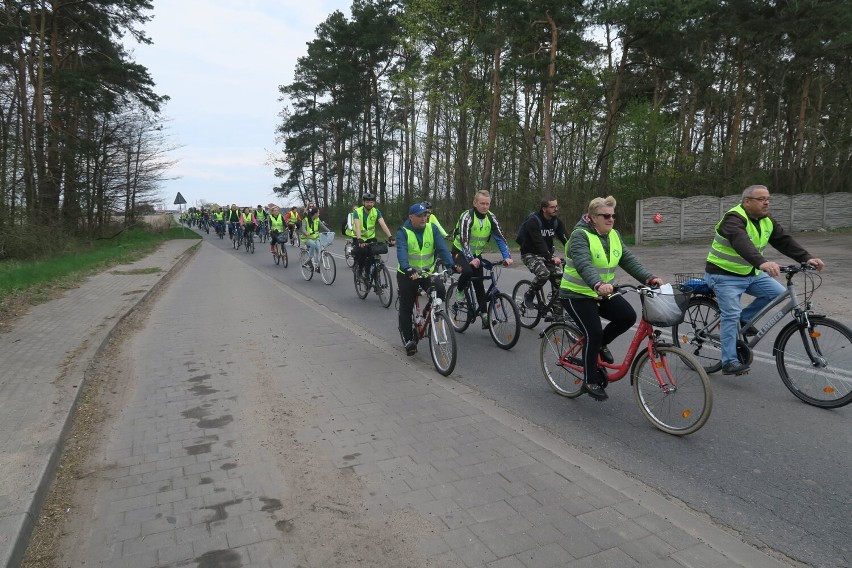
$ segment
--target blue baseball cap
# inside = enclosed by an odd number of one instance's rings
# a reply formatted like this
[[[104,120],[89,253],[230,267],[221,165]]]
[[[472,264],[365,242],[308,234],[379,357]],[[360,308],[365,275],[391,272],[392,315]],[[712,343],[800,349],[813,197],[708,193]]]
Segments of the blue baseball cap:
[[[427,212],[427,208],[425,207],[423,203],[416,203],[411,205],[408,212],[410,216],[411,215],[421,216]]]

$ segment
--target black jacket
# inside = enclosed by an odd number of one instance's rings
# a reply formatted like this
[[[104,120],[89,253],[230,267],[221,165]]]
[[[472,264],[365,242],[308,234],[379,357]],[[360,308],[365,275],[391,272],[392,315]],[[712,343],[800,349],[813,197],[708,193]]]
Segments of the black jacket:
[[[520,249],[521,254],[533,254],[551,259],[554,255],[554,237],[558,238],[564,246],[567,242],[569,238],[564,225],[557,216],[547,221],[543,216],[540,210],[529,217],[525,223],[525,228],[527,237]]]

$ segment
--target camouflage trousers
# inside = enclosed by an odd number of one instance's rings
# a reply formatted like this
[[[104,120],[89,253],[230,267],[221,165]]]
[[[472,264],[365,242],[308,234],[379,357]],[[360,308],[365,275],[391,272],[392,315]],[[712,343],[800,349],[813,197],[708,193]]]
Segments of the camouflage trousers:
[[[555,292],[558,290],[561,280],[563,271],[561,267],[556,265],[548,259],[539,255],[531,254],[523,254],[521,260],[534,276],[530,288],[531,291],[536,292],[544,287],[549,279],[552,284]]]

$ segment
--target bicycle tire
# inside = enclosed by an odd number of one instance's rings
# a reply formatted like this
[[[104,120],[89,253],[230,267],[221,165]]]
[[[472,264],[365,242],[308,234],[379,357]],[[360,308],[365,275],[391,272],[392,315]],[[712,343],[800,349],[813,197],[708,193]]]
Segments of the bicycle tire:
[[[289,263],[289,259],[288,254],[286,247],[283,243],[279,243],[278,246],[280,246],[281,255],[282,261],[282,265],[284,268],[288,268]]]
[[[251,254],[254,254],[255,252],[255,245],[253,239],[250,239],[248,243],[248,248]]]
[[[384,308],[388,308],[391,304],[393,299],[393,287],[389,271],[386,266],[382,265],[380,269],[375,272],[375,287],[380,303]]]
[[[695,336],[699,331],[705,328],[708,323],[719,319],[720,315],[718,304],[714,299],[702,296],[691,298],[685,311],[684,321],[680,324],[673,326],[672,335],[674,344],[695,357],[707,373],[714,373],[720,370],[722,366],[721,357],[721,325],[717,325],[711,330],[705,330],[702,338]]]
[[[352,254],[353,245],[351,240],[345,243],[344,248],[344,254],[346,263],[348,267],[353,268],[355,260]]]
[[[576,398],[583,393],[582,349],[584,342],[578,329],[571,324],[553,324],[543,331],[539,351],[540,366],[544,376],[553,390],[559,395],[569,398]],[[573,369],[558,363],[569,348],[571,350],[570,357],[575,360],[580,369]]]
[[[790,322],[779,332],[773,349],[775,354],[777,370],[783,382],[790,392],[805,403],[822,408],[839,408],[852,402],[852,331],[843,324],[835,320],[821,316],[810,316],[811,329],[802,329],[797,320]],[[804,342],[810,340],[812,352],[822,358],[823,362],[815,366],[808,354]]]
[[[463,299],[456,298],[457,283],[453,282],[448,289],[445,299],[446,313],[455,331],[462,334],[469,326],[472,320],[470,317],[470,308],[468,304],[466,295]]]
[[[336,265],[334,259],[331,254],[324,250],[320,254],[320,272],[323,282],[327,285],[331,285],[335,281],[336,275]]]
[[[277,244],[274,251],[272,252],[275,264],[279,265],[281,260],[279,248]]]
[[[493,296],[488,302],[489,325],[488,329],[492,339],[499,348],[508,350],[516,345],[519,339],[521,330],[519,309],[513,299],[505,293],[500,293]]]
[[[365,280],[361,278],[358,269],[353,272],[354,279],[354,283],[356,294],[360,299],[365,300],[369,292],[369,284]]]
[[[647,349],[642,350],[634,360],[631,370],[631,382],[635,399],[643,416],[656,428],[671,435],[682,436],[694,433],[706,423],[712,411],[713,403],[712,389],[706,372],[697,359],[678,347],[666,345],[655,345],[653,351],[656,358],[652,361]],[[655,370],[672,379],[662,388],[655,374]]]
[[[303,277],[306,281],[310,281],[313,277],[314,271],[313,266],[308,264],[310,257],[307,250],[300,250],[300,255],[299,260],[301,272]]]
[[[525,328],[530,329],[534,328],[542,320],[542,311],[539,303],[541,298],[539,294],[536,294],[536,307],[532,309],[526,307],[524,300],[525,296],[532,284],[531,280],[521,280],[515,286],[512,293],[512,296],[518,308],[520,325]]]
[[[455,367],[457,359],[457,349],[454,330],[447,316],[442,312],[433,312],[431,315],[431,322],[429,326],[429,341],[430,355],[433,363],[438,373],[444,376],[451,374]]]

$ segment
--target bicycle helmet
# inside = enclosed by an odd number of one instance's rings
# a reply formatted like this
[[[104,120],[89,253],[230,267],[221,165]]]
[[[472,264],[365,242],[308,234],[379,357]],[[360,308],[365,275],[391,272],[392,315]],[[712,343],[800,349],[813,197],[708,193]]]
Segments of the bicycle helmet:
[[[376,199],[375,195],[371,193],[364,193],[362,199],[364,201],[375,201]]]

